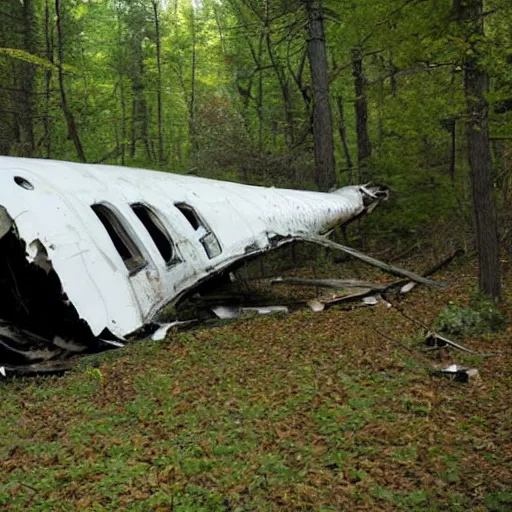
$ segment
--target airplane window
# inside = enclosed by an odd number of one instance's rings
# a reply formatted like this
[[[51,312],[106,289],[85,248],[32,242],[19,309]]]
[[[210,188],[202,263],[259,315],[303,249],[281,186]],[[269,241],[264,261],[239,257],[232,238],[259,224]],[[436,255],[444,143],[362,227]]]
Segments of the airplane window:
[[[183,203],[176,203],[175,206],[187,220],[194,230],[202,233],[199,239],[209,259],[211,259],[221,254],[222,249],[216,236],[205,222],[201,218],[197,213],[190,205]]]
[[[161,221],[152,209],[142,204],[139,203],[131,205],[132,210],[144,226],[148,232],[159,251],[162,257],[166,263],[171,263],[174,257],[174,248],[169,234]]]
[[[105,228],[116,249],[130,273],[134,273],[148,264],[137,246],[126,230],[121,221],[113,210],[103,204],[95,204],[90,206]]]

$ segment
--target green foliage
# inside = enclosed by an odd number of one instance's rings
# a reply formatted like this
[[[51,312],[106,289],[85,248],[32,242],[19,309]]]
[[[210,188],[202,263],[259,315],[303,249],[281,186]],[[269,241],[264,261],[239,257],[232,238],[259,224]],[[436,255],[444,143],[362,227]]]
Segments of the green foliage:
[[[503,491],[505,492],[500,492],[489,494],[485,497],[485,504],[487,508],[490,512],[506,512],[512,508],[512,492]]]
[[[108,2],[72,0],[61,3],[63,40],[64,86],[88,160],[195,174],[255,184],[315,189],[315,171],[311,132],[312,104],[311,79],[306,50],[305,12],[299,1],[270,2],[261,0],[172,0],[112,0]],[[331,78],[330,87],[337,164],[341,185],[359,181],[357,165],[358,143],[354,105],[357,99],[352,71],[352,50],[357,47],[363,55],[364,93],[368,109],[367,125],[373,153],[365,162],[365,177],[391,187],[392,201],[369,219],[367,235],[398,246],[425,234],[437,236],[437,226],[459,223],[449,235],[465,237],[471,226],[465,135],[465,106],[462,63],[469,43],[465,25],[455,21],[452,1],[397,3],[393,0],[322,1]],[[67,124],[62,110],[56,66],[60,58],[56,35],[54,3],[32,0],[33,14],[24,11],[24,2],[5,0],[10,17],[0,17],[0,153],[74,160],[77,152],[68,139]],[[485,39],[478,40],[483,64],[491,76],[489,95],[491,135],[504,138],[493,143],[497,198],[506,209],[509,202],[512,110],[507,110],[512,82],[512,38],[508,29],[512,18],[512,4],[504,0],[489,0]],[[447,118],[456,121],[455,169],[451,169],[451,135],[446,128]],[[348,169],[346,152],[340,134],[343,125],[352,168]],[[32,150],[26,139],[27,125],[33,128],[35,145]],[[162,108],[161,134],[158,124],[158,97]],[[161,76],[157,64],[157,42],[161,51]],[[163,141],[163,159],[158,155],[159,136]],[[157,35],[154,5],[157,9],[160,39]],[[24,84],[29,68],[35,80]],[[22,88],[34,106],[28,110]],[[338,111],[338,98],[345,108]]]
[[[491,299],[479,293],[474,293],[471,299],[470,307],[461,306],[454,304],[448,304],[436,319],[433,325],[434,329],[449,334],[462,337],[476,336],[505,329],[506,323],[506,318],[504,314]]]

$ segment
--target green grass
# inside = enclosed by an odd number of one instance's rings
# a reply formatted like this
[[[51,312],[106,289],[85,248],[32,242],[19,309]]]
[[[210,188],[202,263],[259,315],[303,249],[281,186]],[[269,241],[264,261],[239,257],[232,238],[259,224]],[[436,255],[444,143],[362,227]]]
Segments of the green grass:
[[[375,328],[407,343],[419,333],[396,310],[374,309],[318,313],[298,312],[287,318],[252,318],[211,329],[176,335],[163,343],[143,342],[118,351],[83,359],[74,371],[60,378],[39,378],[0,383],[3,410],[0,419],[0,509],[9,511],[140,510],[184,511],[365,510],[511,510],[512,433],[510,379],[512,356],[505,332],[470,346],[486,351],[498,345],[504,350],[500,358],[466,360],[479,367],[483,381],[468,385],[428,376],[423,360],[376,334]],[[407,307],[410,314],[434,319],[442,292],[419,291]],[[465,362],[461,354],[455,354],[454,361]]]

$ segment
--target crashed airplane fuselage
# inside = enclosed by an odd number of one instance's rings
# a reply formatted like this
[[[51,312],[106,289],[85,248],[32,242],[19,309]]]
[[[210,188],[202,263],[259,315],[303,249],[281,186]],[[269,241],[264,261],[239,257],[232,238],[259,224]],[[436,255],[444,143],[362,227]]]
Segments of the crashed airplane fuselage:
[[[250,257],[277,247],[300,236],[321,235],[361,214],[376,199],[372,192],[357,186],[343,188],[331,193],[323,193],[258,187],[181,175],[113,166],[84,164],[45,160],[0,157],[0,366],[3,357],[19,364],[27,354],[22,347],[47,340],[64,352],[88,347],[92,339],[109,337],[122,339],[151,321],[159,311],[205,280]],[[30,361],[48,358],[43,351]]]

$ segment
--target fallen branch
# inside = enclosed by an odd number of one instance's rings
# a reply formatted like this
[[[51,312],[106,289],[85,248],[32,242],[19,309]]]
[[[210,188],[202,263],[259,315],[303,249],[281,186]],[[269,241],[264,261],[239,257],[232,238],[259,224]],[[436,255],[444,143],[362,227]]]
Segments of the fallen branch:
[[[401,308],[395,306],[395,309],[407,319],[423,328],[427,331],[427,339],[431,337],[444,343],[449,346],[464,352],[468,353],[482,357],[490,357],[500,355],[497,353],[480,353],[467,348],[462,345],[451,340],[431,330],[427,325],[405,313]]]
[[[323,238],[301,236],[303,237],[297,237],[296,240],[312,243],[332,249],[341,251],[354,257],[368,264],[376,267],[390,274],[405,277],[412,281],[430,286],[439,287],[446,287],[445,283],[436,282],[412,272],[381,261],[371,257],[355,249],[331,241]]]
[[[465,352],[485,358],[500,355],[497,353],[480,353],[467,348],[437,333],[432,331],[428,331],[427,335],[427,339],[432,338],[443,343],[447,346],[452,347],[461,351]]]
[[[422,277],[429,277],[433,275],[448,265],[457,257],[465,253],[464,250],[459,248],[446,258],[421,274]],[[401,280],[389,284],[386,291],[396,288],[400,286],[400,294],[404,294],[408,293],[417,286],[418,283],[416,282],[405,280]]]
[[[398,340],[374,328],[373,331],[374,332],[383,338],[391,342],[410,353],[415,356],[420,358],[422,360],[421,363],[425,369],[430,373],[434,371],[434,367],[428,358],[424,355],[410,347]]]
[[[372,294],[374,290],[366,290],[363,291],[344,296],[326,300],[321,302],[325,308],[328,308],[342,303],[349,302],[364,298]]]
[[[346,280],[330,279],[311,279],[289,278],[278,277],[270,281],[270,285],[280,285],[278,284],[301,286],[312,286],[330,288],[363,288],[374,291],[384,291],[388,288],[387,286],[353,279]]]
[[[428,358],[423,354],[418,352],[396,339],[382,332],[377,329],[373,329],[374,332],[383,338],[391,342],[415,356],[419,356],[421,360],[421,363],[430,376],[440,376],[451,377],[455,380],[466,382],[479,379],[479,374],[478,370],[461,367],[457,365],[451,365],[448,367],[443,369],[434,367]]]

